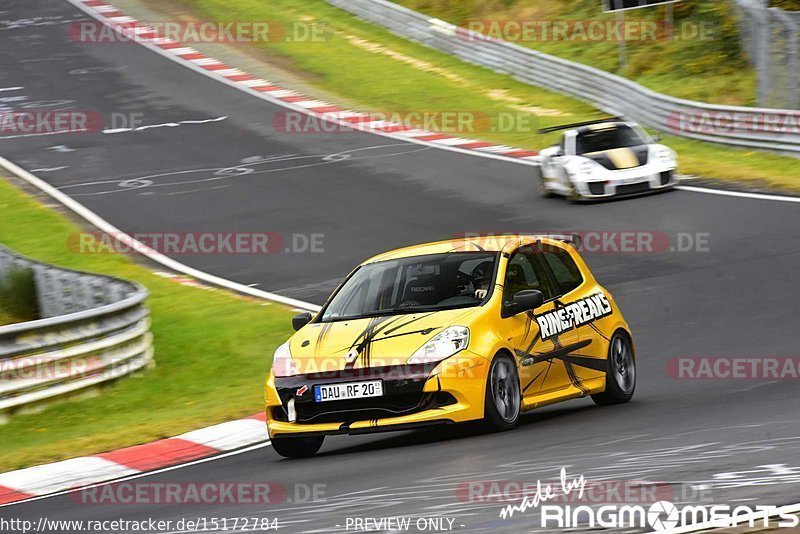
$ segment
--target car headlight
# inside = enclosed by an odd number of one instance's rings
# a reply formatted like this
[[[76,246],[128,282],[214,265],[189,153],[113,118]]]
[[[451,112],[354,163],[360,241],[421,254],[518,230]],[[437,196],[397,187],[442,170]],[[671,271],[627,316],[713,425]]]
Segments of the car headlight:
[[[595,173],[597,169],[598,164],[590,160],[586,160],[576,164],[569,169],[571,174],[576,176],[581,175],[591,175]]]
[[[675,152],[667,147],[662,147],[656,151],[656,156],[659,161],[664,164],[670,164],[670,165],[675,163]]]
[[[469,328],[461,326],[453,326],[444,330],[432,338],[413,354],[408,361],[409,364],[432,363],[441,361],[465,349],[469,343]]]
[[[290,350],[290,343],[287,341],[276,349],[274,354],[272,370],[275,377],[289,377],[296,376],[298,373],[295,363],[292,358]]]

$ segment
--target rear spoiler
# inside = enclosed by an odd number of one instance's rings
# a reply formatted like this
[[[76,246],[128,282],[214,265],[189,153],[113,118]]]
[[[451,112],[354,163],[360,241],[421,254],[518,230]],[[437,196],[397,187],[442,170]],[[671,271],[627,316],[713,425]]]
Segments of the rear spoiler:
[[[601,124],[607,122],[622,121],[626,120],[620,116],[615,117],[610,117],[577,123],[568,124],[544,128],[538,130],[538,134],[544,134],[562,130],[570,129],[597,124]]]
[[[573,233],[569,235],[563,234],[541,235],[538,237],[542,237],[552,239],[566,243],[571,244],[574,248],[579,249],[582,247],[582,237],[577,233]]]

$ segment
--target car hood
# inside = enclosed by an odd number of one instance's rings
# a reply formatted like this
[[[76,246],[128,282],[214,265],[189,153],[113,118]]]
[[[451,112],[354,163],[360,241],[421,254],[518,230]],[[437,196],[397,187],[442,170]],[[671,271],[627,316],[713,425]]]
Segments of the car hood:
[[[322,323],[311,323],[294,335],[290,342],[291,355],[300,374],[340,371],[344,369],[404,365],[413,353],[445,328],[456,325],[467,326],[473,316],[483,308],[473,308],[404,314]],[[350,355],[351,363],[345,358]]]
[[[626,147],[596,152],[582,154],[582,156],[592,160],[598,163],[607,169],[612,170],[619,170],[637,167],[647,164],[649,150],[647,145],[639,145],[641,146]]]

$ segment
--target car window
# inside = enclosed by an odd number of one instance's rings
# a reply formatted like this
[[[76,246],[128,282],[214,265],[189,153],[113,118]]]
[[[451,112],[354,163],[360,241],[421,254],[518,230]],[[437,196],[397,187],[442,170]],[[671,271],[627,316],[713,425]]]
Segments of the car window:
[[[545,261],[550,268],[559,286],[558,296],[565,294],[577,288],[583,281],[583,277],[580,270],[567,251],[559,248],[550,247],[541,254]]]
[[[537,272],[537,264],[532,250],[523,249],[514,253],[509,260],[506,272],[504,285],[503,302],[512,302],[514,294],[520,291],[527,290],[538,290],[547,295],[547,288],[542,284],[543,278]]]
[[[364,265],[354,272],[326,305],[321,318],[322,322],[422,311],[433,311],[480,305],[486,300],[494,283],[495,269],[499,254],[495,252],[452,252],[388,260]]]
[[[576,142],[576,154],[582,154],[594,153],[618,148],[638,146],[646,144],[646,140],[639,135],[635,130],[626,125],[615,125],[617,126],[607,127],[600,129],[588,130],[578,135]]]

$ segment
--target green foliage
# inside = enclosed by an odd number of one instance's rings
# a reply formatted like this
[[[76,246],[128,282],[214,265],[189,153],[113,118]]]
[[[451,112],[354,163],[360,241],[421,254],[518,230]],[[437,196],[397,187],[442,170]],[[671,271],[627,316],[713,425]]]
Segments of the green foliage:
[[[772,7],[778,7],[788,11],[800,11],[800,0],[771,0],[770,5]]]
[[[13,268],[4,276],[0,277],[0,325],[34,320],[38,318],[38,312],[36,286],[33,272],[29,269]]]

